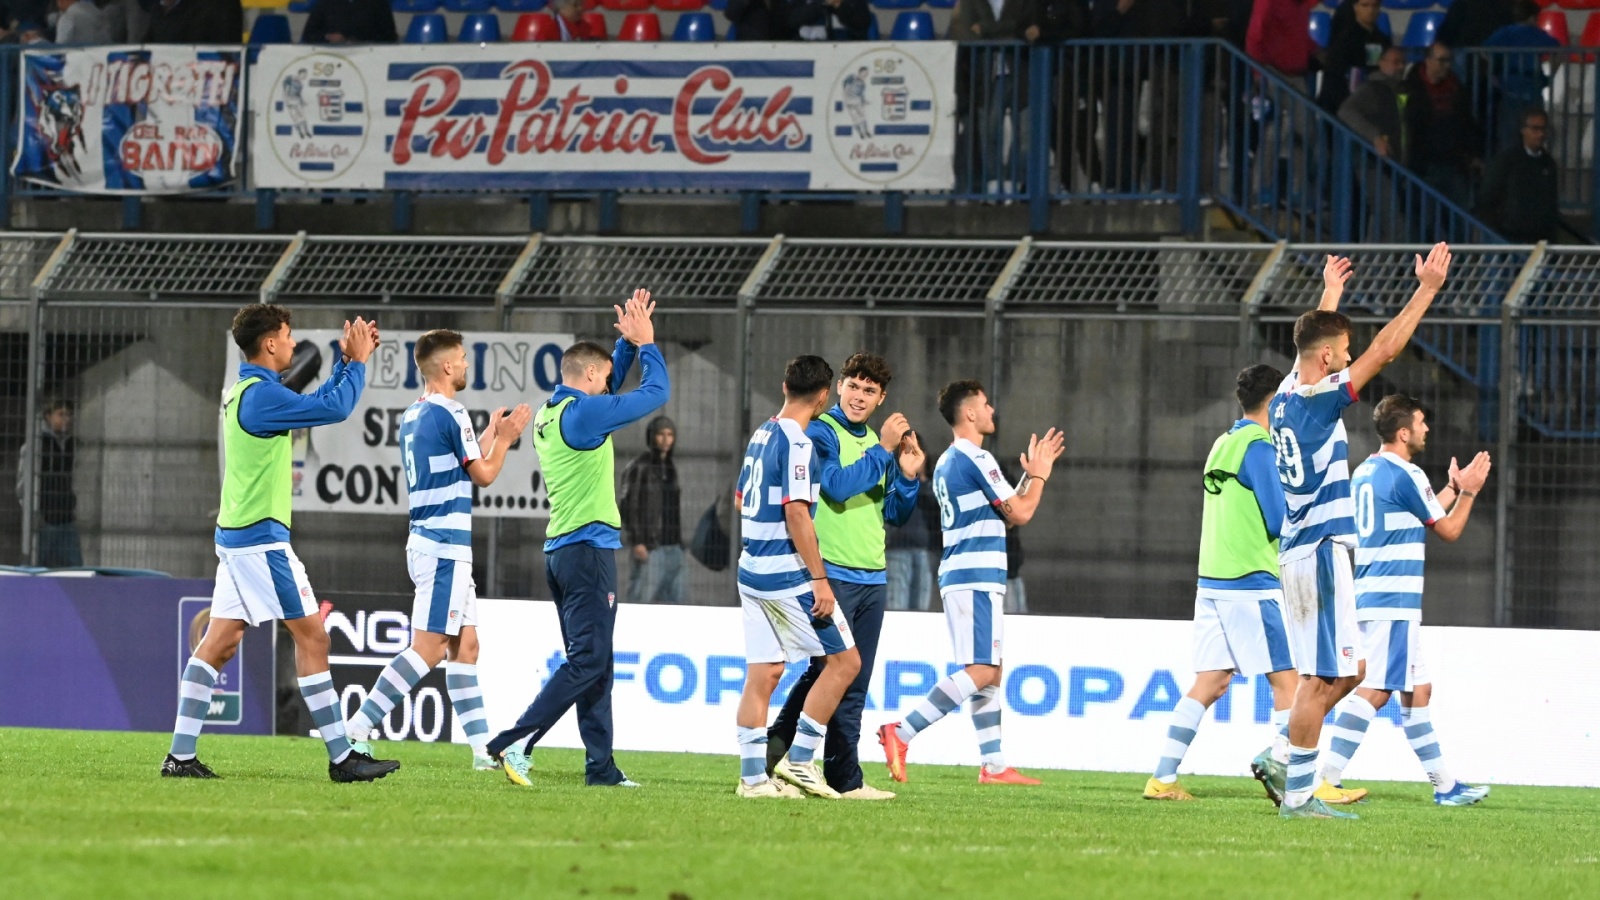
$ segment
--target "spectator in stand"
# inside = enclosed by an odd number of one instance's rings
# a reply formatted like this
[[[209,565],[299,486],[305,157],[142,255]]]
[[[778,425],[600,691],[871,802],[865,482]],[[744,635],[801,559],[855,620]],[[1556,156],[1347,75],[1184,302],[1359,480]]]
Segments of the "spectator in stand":
[[[1026,56],[1009,48],[997,48],[989,52],[959,56],[963,62],[975,56],[987,70],[975,73],[958,68],[958,90],[974,94],[963,99],[975,110],[976,129],[958,144],[957,153],[967,159],[958,163],[958,178],[966,175],[972,189],[995,191],[1021,190],[1025,166],[1027,86]],[[1036,40],[1040,33],[1034,0],[958,0],[950,23],[950,38],[958,42]]]
[[[1519,132],[1523,113],[1530,108],[1542,108],[1542,95],[1550,80],[1545,75],[1540,53],[1500,53],[1492,59],[1493,82],[1495,90],[1494,133],[1497,138],[1495,146],[1503,148],[1512,147],[1521,142]],[[1515,0],[1512,10],[1515,22],[1497,30],[1484,41],[1483,46],[1491,48],[1559,48],[1562,44],[1537,26],[1540,9],[1535,0]]]
[[[646,433],[647,450],[633,461],[622,474],[618,505],[623,527],[624,545],[630,548],[632,567],[626,599],[630,602],[678,604],[682,602],[683,558],[681,527],[681,492],[672,453],[675,443],[675,425],[669,417],[659,414],[648,422]]]
[[[1549,116],[1541,109],[1530,109],[1523,113],[1521,121],[1521,143],[1498,153],[1488,165],[1479,197],[1478,216],[1513,243],[1531,243],[1558,240],[1562,224],[1559,208],[1558,185],[1558,166],[1545,147],[1549,126]]]
[[[1393,41],[1377,27],[1381,0],[1353,0],[1350,21],[1342,27],[1335,26],[1327,52],[1327,63],[1317,101],[1327,111],[1337,114],[1341,106],[1359,84],[1377,68],[1379,59]]]
[[[73,484],[75,464],[75,439],[72,435],[73,411],[71,404],[64,399],[54,398],[45,404],[42,421],[35,435],[36,466],[35,499],[38,564],[49,568],[82,566],[82,555],[76,523],[76,500]],[[27,468],[28,446],[25,442],[19,461],[16,488],[18,501],[24,503],[29,472]]]
[[[794,32],[790,38],[807,41],[839,41],[866,40],[872,17],[867,0],[775,0],[779,17],[783,22],[785,30]]]
[[[1379,156],[1403,161],[1403,136],[1404,122],[1401,103],[1401,87],[1406,66],[1402,48],[1388,47],[1380,55],[1375,71],[1342,102],[1338,110],[1338,117],[1372,146]]]
[[[389,0],[314,0],[302,33],[302,42],[308,44],[381,44],[398,42],[398,33]]]
[[[927,611],[930,607],[935,585],[932,557],[936,538],[942,536],[938,503],[930,484],[935,455],[927,454],[919,479],[922,483],[916,497],[916,505],[911,515],[903,525],[889,528],[886,547],[887,610]]]
[[[1245,48],[1248,56],[1288,80],[1298,88],[1305,89],[1305,79],[1314,51],[1314,45],[1309,34],[1309,16],[1319,0],[1255,0],[1248,29]]]
[[[20,43],[24,24],[32,25],[34,31],[49,32],[46,26],[53,12],[51,0],[0,0],[0,42],[9,43]]]
[[[1080,192],[1089,190],[1091,184],[1102,180],[1096,135],[1098,113],[1093,85],[1101,78],[1094,53],[1080,49],[1067,52],[1059,68],[1057,132],[1053,137],[1053,148],[1058,154],[1061,181],[1064,186]],[[1091,37],[1089,0],[1039,0],[1036,37],[1026,38],[1034,44],[1054,44]]]
[[[91,0],[56,0],[59,16],[56,23],[56,43],[62,45],[102,45],[112,43],[110,22],[104,12]]]
[[[1511,0],[1455,0],[1448,7],[1445,16],[1436,33],[1436,39],[1449,47],[1466,48],[1482,46],[1485,40],[1500,28],[1514,24]]]
[[[1470,201],[1470,171],[1481,163],[1478,152],[1483,140],[1479,127],[1471,112],[1470,99],[1465,86],[1453,70],[1454,54],[1449,46],[1436,42],[1428,50],[1424,62],[1411,70],[1402,86],[1406,166],[1458,206],[1466,208]]]
[[[782,0],[728,0],[724,14],[736,31],[736,39],[740,41],[765,41],[785,40],[783,28],[772,7]]]
[[[44,25],[37,21],[31,20],[25,20],[18,23],[15,32],[19,44],[26,46],[49,43],[48,33]]]
[[[583,18],[584,7],[583,0],[554,0],[552,7],[556,14],[555,18],[560,30],[560,40],[566,42],[599,40],[599,36]]]
[[[1168,150],[1175,135],[1177,114],[1176,54],[1155,54],[1132,47],[1123,49],[1111,48],[1104,77],[1104,112],[1106,187],[1120,193],[1136,192],[1146,185],[1155,190],[1175,188],[1175,162]],[[1092,30],[1096,38],[1154,39],[1183,37],[1187,22],[1187,7],[1179,0],[1091,0]],[[1146,154],[1139,130],[1140,94],[1147,80],[1150,88],[1149,137],[1157,152]]]
[[[149,8],[149,25],[144,39],[144,43],[189,44],[240,44],[244,32],[241,0],[155,0]]]

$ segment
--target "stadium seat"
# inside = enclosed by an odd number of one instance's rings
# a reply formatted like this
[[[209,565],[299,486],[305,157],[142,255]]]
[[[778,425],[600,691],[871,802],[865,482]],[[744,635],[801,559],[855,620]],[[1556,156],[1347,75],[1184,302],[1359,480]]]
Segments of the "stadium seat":
[[[1331,14],[1324,11],[1313,11],[1310,16],[1309,23],[1309,33],[1316,46],[1325,49],[1329,43],[1331,28]]]
[[[625,18],[618,32],[617,39],[625,41],[650,42],[657,42],[661,40],[661,27],[659,17],[654,13],[630,13]]]
[[[926,4],[929,8],[938,9],[953,9],[956,4],[956,0],[927,0]]]
[[[708,4],[712,9],[720,12],[725,10],[727,6],[727,0],[709,0]]]
[[[1569,10],[1591,10],[1600,9],[1600,0],[1557,0],[1558,5],[1563,8]],[[1587,20],[1585,26],[1587,29]]]
[[[443,8],[450,12],[475,13],[483,13],[488,11],[492,4],[491,0],[443,0]]]
[[[1578,45],[1587,48],[1600,47],[1600,15],[1590,15],[1587,19],[1579,37]]]
[[[598,12],[588,12],[583,14],[582,19],[592,34],[597,36],[592,39],[601,41],[609,39],[609,31],[607,21],[604,15]]]
[[[494,7],[499,10],[509,12],[534,12],[544,9],[547,5],[547,0],[494,0]]]
[[[1437,31],[1443,20],[1445,14],[1437,12],[1413,12],[1410,17],[1404,35],[1399,43],[1402,47],[1415,50],[1425,49],[1434,43]]]
[[[894,10],[905,10],[916,9],[922,5],[922,0],[871,0],[871,6],[879,9]]]
[[[501,35],[498,16],[491,14],[473,14],[466,17],[462,24],[458,38],[458,42],[471,43],[498,43],[501,39]]]
[[[1435,5],[1435,0],[1382,0],[1381,6],[1385,9],[1400,11],[1409,11],[1426,10]]]
[[[519,17],[514,28],[512,40],[519,42],[541,42],[560,41],[560,29],[552,14],[544,13],[529,13]]]
[[[1384,34],[1392,39],[1393,37],[1393,30],[1391,20],[1387,12],[1380,12],[1378,20],[1378,29]]]
[[[411,20],[404,38],[404,43],[417,44],[428,44],[445,43],[449,41],[448,27],[443,14],[431,13],[415,15]]]
[[[288,16],[281,14],[259,14],[251,27],[249,43],[253,45],[280,44],[288,44],[293,43]]]
[[[291,0],[287,7],[290,12],[299,13],[309,13],[312,5],[312,0]]]
[[[877,41],[881,40],[881,33],[878,19],[875,13],[869,19],[867,40],[872,41]]]
[[[661,11],[693,12],[703,9],[706,5],[706,0],[655,0],[655,7]]]
[[[673,40],[683,42],[712,42],[716,40],[714,20],[710,13],[686,13],[679,16],[673,35]]]
[[[649,9],[651,5],[651,0],[600,0],[599,5],[607,10],[614,11],[632,12]],[[619,36],[623,33],[619,29]]]
[[[431,12],[441,7],[441,0],[391,0],[391,8],[392,12],[409,13],[422,13]]]
[[[1540,14],[1537,21],[1538,27],[1557,40],[1563,45],[1570,44],[1570,33],[1566,13],[1558,10],[1549,10]]]
[[[936,39],[935,28],[931,14],[924,11],[905,11],[897,14],[891,32],[891,41],[927,41]]]

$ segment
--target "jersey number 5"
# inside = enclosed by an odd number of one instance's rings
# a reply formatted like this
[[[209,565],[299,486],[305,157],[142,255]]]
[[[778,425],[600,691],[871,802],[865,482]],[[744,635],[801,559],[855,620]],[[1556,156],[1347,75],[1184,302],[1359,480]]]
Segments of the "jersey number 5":
[[[413,449],[414,441],[414,435],[406,435],[402,442],[403,463],[406,475],[408,489],[415,489],[418,478]]]
[[[1290,487],[1301,487],[1305,481],[1305,473],[1301,449],[1293,432],[1285,428],[1272,430],[1273,441],[1276,451],[1279,468],[1283,478]]]

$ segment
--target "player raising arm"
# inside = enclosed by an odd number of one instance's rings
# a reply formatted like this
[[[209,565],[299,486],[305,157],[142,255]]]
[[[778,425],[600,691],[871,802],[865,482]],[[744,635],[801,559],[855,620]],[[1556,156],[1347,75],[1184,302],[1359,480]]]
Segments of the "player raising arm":
[[[520,404],[508,415],[503,407],[491,413],[486,432],[487,452],[480,448],[467,410],[455,397],[467,387],[469,365],[461,333],[443,329],[426,332],[415,341],[414,358],[425,380],[424,395],[404,412],[400,432],[401,458],[407,482],[410,528],[406,549],[407,567],[415,588],[412,616],[412,645],[387,664],[348,729],[357,750],[369,753],[368,736],[427,673],[448,655],[447,689],[454,711],[474,752],[474,768],[495,771],[500,763],[487,755],[488,732],[477,676],[478,645],[475,584],[472,578],[471,520],[473,487],[488,488],[501,471],[510,448],[531,421],[531,408]]]
[[[1374,409],[1374,423],[1383,447],[1357,469],[1352,480],[1359,544],[1356,554],[1355,581],[1357,616],[1366,651],[1365,677],[1357,691],[1339,706],[1323,771],[1325,780],[1336,784],[1364,738],[1371,721],[1395,691],[1400,693],[1404,733],[1433,785],[1436,805],[1469,806],[1488,796],[1489,788],[1460,783],[1447,772],[1430,719],[1431,679],[1421,650],[1421,625],[1426,535],[1428,528],[1447,543],[1458,540],[1491,467],[1489,454],[1480,451],[1464,470],[1451,459],[1449,485],[1436,497],[1415,459],[1424,450],[1429,429],[1423,410],[1413,398],[1398,394],[1385,397]]]

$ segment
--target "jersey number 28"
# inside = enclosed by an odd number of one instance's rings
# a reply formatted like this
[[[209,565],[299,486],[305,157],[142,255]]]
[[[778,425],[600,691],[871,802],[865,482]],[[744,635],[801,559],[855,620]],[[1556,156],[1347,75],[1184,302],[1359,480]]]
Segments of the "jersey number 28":
[[[1285,427],[1271,431],[1280,470],[1284,479],[1290,487],[1301,487],[1305,481],[1305,471],[1300,447],[1294,433]]]
[[[743,461],[740,483],[742,496],[741,513],[744,517],[755,517],[759,511],[761,504],[761,493],[764,470],[764,465],[762,459],[746,456]]]

